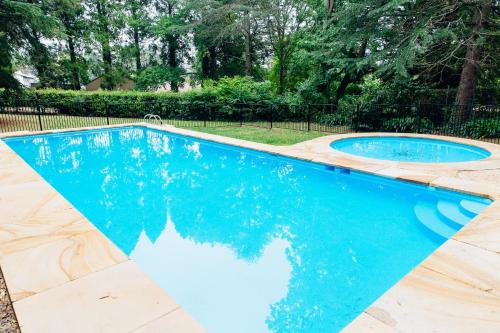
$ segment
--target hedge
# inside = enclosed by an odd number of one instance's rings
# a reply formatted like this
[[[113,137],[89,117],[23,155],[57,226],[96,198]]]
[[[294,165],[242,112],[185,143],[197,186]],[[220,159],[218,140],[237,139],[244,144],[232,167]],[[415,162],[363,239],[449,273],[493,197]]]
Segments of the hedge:
[[[46,105],[51,104],[90,103],[102,104],[106,102],[110,104],[127,103],[136,103],[159,102],[163,103],[176,102],[193,102],[250,103],[277,102],[281,98],[273,94],[269,82],[257,82],[248,77],[233,77],[231,78],[223,78],[218,81],[206,81],[203,89],[199,88],[184,93],[164,92],[120,91],[83,91],[52,89],[38,89],[40,90],[29,89],[23,90],[21,94],[15,95],[10,95],[5,91],[1,92],[0,99],[3,103],[21,99],[27,100],[38,99],[39,102]]]
[[[378,131],[436,133],[444,132],[448,134],[477,138],[500,138],[500,114],[496,106],[475,109],[474,119],[462,124],[453,122],[455,108],[451,106],[425,105],[415,106],[381,105],[370,104],[362,106],[346,105],[330,110],[320,105],[313,106],[281,104],[280,97],[275,96],[265,82],[255,82],[248,78],[231,78],[208,84],[204,88],[183,93],[123,91],[101,91],[91,92],[48,89],[40,90],[25,90],[22,95],[13,95],[0,90],[0,104],[6,106],[26,106],[28,111],[38,108],[44,112],[80,116],[142,117],[148,113],[158,114],[164,119],[207,120],[253,121],[298,122],[313,122],[328,126],[347,126],[356,131]]]
[[[107,104],[141,103],[164,102],[162,103],[177,102],[216,102],[216,97],[212,90],[195,90],[183,93],[156,92],[122,91],[95,91],[91,92],[85,91],[63,90],[53,89],[44,89],[36,90],[28,89],[23,91],[23,95],[10,95],[4,92],[0,97],[3,103],[24,102],[31,103],[35,100],[42,105],[59,105],[81,103],[100,104],[109,103]]]

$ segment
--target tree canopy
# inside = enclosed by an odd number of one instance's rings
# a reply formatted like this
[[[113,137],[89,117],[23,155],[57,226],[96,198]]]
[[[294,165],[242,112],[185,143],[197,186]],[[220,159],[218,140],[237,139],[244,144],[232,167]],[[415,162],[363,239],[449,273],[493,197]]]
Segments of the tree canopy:
[[[93,78],[102,76],[102,89],[112,89],[126,77],[136,81],[136,89],[154,90],[167,84],[173,92],[185,84],[207,85],[208,79],[215,83],[225,77],[246,76],[256,81],[267,81],[277,95],[292,101],[316,103],[339,103],[360,97],[409,103],[421,92],[445,90],[455,97],[446,101],[461,105],[472,104],[478,90],[493,91],[494,100],[498,95],[499,31],[498,0],[255,0],[0,0],[0,87],[14,89],[20,86],[12,76],[16,69],[30,67],[36,72],[41,86],[77,90]]]

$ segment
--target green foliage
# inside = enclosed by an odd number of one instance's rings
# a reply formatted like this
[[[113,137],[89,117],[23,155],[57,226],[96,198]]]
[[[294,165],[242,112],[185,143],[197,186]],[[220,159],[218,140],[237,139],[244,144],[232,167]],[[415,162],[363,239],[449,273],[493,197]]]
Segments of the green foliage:
[[[430,131],[434,125],[429,119],[420,117],[416,117],[408,116],[410,117],[395,118],[384,121],[380,130],[388,132],[407,133],[426,132]]]
[[[169,83],[173,82],[177,85],[180,85],[184,83],[184,78],[185,70],[180,67],[156,66],[151,66],[146,68],[139,73],[135,82],[136,84],[136,89],[146,91],[155,90],[165,85],[168,81]]]
[[[257,82],[249,77],[236,76],[231,78],[227,77],[222,78],[218,81],[208,80],[204,82],[204,90],[209,91],[216,97],[217,102],[224,103],[228,102],[233,103],[245,102],[248,103],[267,103],[277,99],[271,92],[271,84],[268,82]]]
[[[0,96],[0,104],[23,105],[37,105],[46,110],[55,109],[62,114],[84,116],[102,116],[107,114],[114,117],[141,117],[148,113],[155,113],[164,118],[172,118],[188,120],[201,120],[207,112],[221,120],[238,120],[238,107],[231,103],[267,103],[274,102],[269,83],[257,82],[247,77],[223,78],[218,82],[206,82],[207,88],[200,90],[194,90],[182,93],[164,92],[116,91],[97,91],[93,92],[51,89],[31,90],[25,90],[23,96],[14,96],[4,91]],[[260,112],[267,112],[268,107],[260,108]]]
[[[353,105],[360,104],[358,105],[381,104],[387,104],[392,102],[395,95],[393,89],[387,89],[387,87],[382,80],[373,75],[366,75],[363,79],[357,86],[358,94],[348,94],[341,99],[340,102],[341,105]]]
[[[197,89],[182,93],[162,92],[120,91],[83,91],[52,89],[26,89],[20,96],[19,94],[13,95],[6,91],[0,91],[0,102],[9,104],[19,100],[34,103],[35,100],[42,105],[62,105],[87,104],[96,106],[102,108],[106,103],[113,104],[128,104],[155,103],[155,102],[167,104],[172,103],[216,103],[220,104],[231,103],[262,103],[277,102],[270,90],[269,83],[263,82],[256,82],[247,77],[236,77],[232,78],[224,78],[217,82],[213,81],[206,82],[206,89]]]
[[[464,125],[462,133],[458,133],[475,139],[496,138],[500,138],[500,119],[476,119],[468,122]]]
[[[37,1],[30,2],[11,0],[2,0],[0,3],[0,88],[18,88],[18,82],[12,77],[13,71],[13,60],[16,49],[25,47],[31,57],[31,60],[35,66],[41,63],[44,65],[44,70],[48,70],[47,66],[49,61],[47,49],[40,41],[41,36],[49,38],[55,36],[58,32],[58,21],[43,11],[42,4]],[[42,68],[37,68],[42,82],[43,74],[40,70]]]
[[[37,100],[41,103],[47,105],[56,104],[89,103],[102,104],[106,102],[113,103],[136,103],[160,101],[170,102],[179,101],[194,102],[215,101],[215,97],[211,94],[198,90],[182,93],[158,92],[121,91],[81,91],[54,89],[43,89],[33,90],[25,90],[22,99],[25,100]]]
[[[39,76],[42,87],[56,87],[77,89],[90,78],[103,76],[103,89],[111,89],[124,77],[137,78],[137,89],[149,91],[168,81],[174,92],[187,76],[202,83],[209,94],[219,95],[230,101],[250,100],[255,101],[279,100],[289,103],[331,103],[341,108],[358,104],[389,103],[453,103],[459,87],[466,51],[475,46],[481,76],[468,81],[477,83],[477,87],[491,92],[473,95],[481,103],[498,101],[498,88],[500,43],[496,29],[499,21],[497,4],[483,1],[360,0],[354,1],[238,0],[0,0],[0,87],[17,87],[17,82],[11,77],[16,65],[32,67]],[[259,84],[242,80],[241,75],[269,81]],[[485,13],[482,27],[477,26],[477,14]],[[229,82],[228,77],[238,77]]]
[[[351,126],[353,118],[353,109],[347,108],[340,108],[332,112],[328,113],[324,113],[320,112],[317,116],[317,122],[322,125],[334,127],[339,126]]]

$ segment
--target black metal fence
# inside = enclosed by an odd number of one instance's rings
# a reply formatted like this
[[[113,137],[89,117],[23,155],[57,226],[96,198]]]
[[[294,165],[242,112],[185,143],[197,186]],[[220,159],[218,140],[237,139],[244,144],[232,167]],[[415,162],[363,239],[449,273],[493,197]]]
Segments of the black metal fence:
[[[328,133],[372,132],[423,133],[471,138],[500,143],[500,107],[496,105],[465,107],[453,105],[422,104],[416,105],[352,105],[341,107],[329,104],[318,104],[310,105],[230,103],[221,104],[198,102],[138,102],[124,103],[102,102],[84,102],[42,103],[37,100],[24,100],[0,105],[0,132],[8,132],[26,130],[31,131],[53,129],[121,124],[143,121],[146,115],[153,114],[160,116],[162,120],[148,120],[155,123],[186,127],[252,126],[256,127],[287,129],[301,131],[316,131]]]

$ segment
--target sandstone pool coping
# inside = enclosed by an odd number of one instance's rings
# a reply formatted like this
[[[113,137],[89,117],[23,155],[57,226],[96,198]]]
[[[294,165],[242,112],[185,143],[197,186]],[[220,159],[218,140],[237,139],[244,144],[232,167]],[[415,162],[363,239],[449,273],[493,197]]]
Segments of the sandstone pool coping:
[[[181,332],[201,332],[205,331],[167,293],[153,282],[123,253],[2,141],[0,143],[0,262],[20,325],[23,332],[148,332],[152,331]],[[393,134],[397,136],[415,136],[439,139],[475,145],[489,150],[493,155],[481,161],[437,164],[422,164],[374,160],[346,154],[330,148],[331,141],[354,136],[386,136],[391,134],[382,133],[330,135],[289,146],[274,146],[166,126],[143,123],[30,132],[3,133],[0,137],[63,132],[138,125],[193,137],[310,161],[358,170],[364,172],[483,196],[495,200],[492,204],[377,300],[343,330],[347,332],[468,332],[472,331],[493,332],[500,327],[500,199],[500,146],[485,142],[429,135]]]

